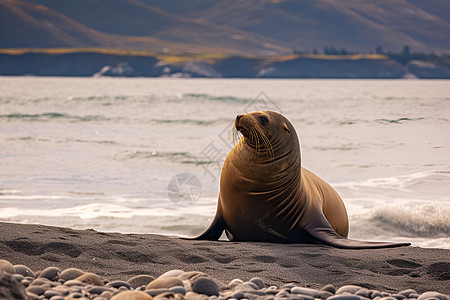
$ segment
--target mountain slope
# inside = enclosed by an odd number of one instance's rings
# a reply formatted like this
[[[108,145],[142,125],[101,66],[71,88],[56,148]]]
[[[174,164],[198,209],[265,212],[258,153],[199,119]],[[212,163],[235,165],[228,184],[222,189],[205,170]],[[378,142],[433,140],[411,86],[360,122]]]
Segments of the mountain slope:
[[[151,1],[160,7],[175,13],[182,13],[193,18],[199,18],[218,24],[232,24],[239,29],[267,36],[281,41],[288,44],[294,49],[302,50],[321,49],[325,46],[331,46],[353,50],[365,51],[372,50],[378,46],[382,46],[386,49],[398,51],[407,45],[416,50],[425,51],[443,51],[448,52],[450,48],[450,2],[445,0],[432,0],[428,1],[414,0],[379,0],[375,1],[363,0],[280,0],[276,1],[260,0],[235,1],[230,6],[227,1],[213,0],[197,0],[185,1],[181,6],[177,0],[145,0]]]
[[[109,47],[135,49],[160,52],[165,48],[178,52],[219,52],[230,53],[250,51],[254,53],[265,54],[285,53],[290,51],[289,47],[283,46],[280,42],[252,33],[248,34],[232,27],[222,25],[210,24],[204,21],[194,20],[175,15],[137,0],[114,0],[104,1],[100,0],[22,1],[0,0],[0,48],[27,47]]]
[[[288,53],[294,50],[302,51],[321,50],[325,47],[344,48],[355,51],[372,51],[379,45],[386,50],[399,51],[407,44],[413,51],[438,52],[450,52],[450,2],[446,0],[338,0],[237,0],[233,1],[213,0],[12,0],[0,0],[0,48],[37,47],[96,47],[119,48],[160,52],[168,50],[173,53],[188,52],[212,53],[261,54],[266,55]]]

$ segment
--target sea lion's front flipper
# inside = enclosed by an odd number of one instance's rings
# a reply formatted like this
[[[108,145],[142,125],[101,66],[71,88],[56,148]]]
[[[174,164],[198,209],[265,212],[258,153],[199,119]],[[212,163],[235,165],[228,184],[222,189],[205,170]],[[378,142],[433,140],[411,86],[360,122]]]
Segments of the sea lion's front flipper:
[[[400,243],[378,242],[370,242],[347,239],[337,234],[331,226],[323,214],[321,214],[321,217],[317,217],[314,221],[308,224],[304,227],[307,232],[316,239],[324,244],[332,246],[337,248],[348,249],[368,249],[385,248],[389,248],[405,246],[409,246],[411,243]]]
[[[191,239],[196,240],[218,240],[222,234],[223,232],[227,227],[225,222],[221,216],[217,214],[216,215],[210,226],[199,236]]]

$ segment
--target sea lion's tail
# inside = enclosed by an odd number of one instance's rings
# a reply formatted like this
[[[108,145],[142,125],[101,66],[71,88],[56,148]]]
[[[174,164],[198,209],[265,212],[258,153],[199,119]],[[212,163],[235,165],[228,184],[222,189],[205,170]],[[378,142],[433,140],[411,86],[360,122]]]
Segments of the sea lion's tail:
[[[410,243],[400,243],[378,242],[370,242],[354,240],[348,239],[337,234],[323,215],[322,214],[322,218],[318,218],[313,222],[305,226],[305,230],[313,237],[324,244],[332,246],[337,248],[348,249],[368,249],[389,248],[405,246],[410,246]]]
[[[209,227],[200,235],[196,237],[192,238],[187,238],[185,239],[196,240],[210,240],[215,241],[219,239],[226,228],[226,224],[222,217],[216,214],[216,215],[213,221]]]

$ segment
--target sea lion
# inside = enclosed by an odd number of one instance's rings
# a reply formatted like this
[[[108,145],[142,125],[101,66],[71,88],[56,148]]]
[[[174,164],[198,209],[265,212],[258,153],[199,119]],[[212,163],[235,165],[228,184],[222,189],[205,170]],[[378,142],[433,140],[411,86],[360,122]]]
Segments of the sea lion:
[[[216,214],[212,223],[204,233],[193,239],[204,240],[218,240],[224,230],[230,241],[246,241],[296,243],[321,243],[339,248],[360,249],[397,247],[411,245],[407,243],[366,242],[347,239],[348,231],[348,216],[343,202],[338,194],[330,185],[313,173],[301,166],[301,156],[299,140],[293,125],[281,114],[271,111],[260,111],[237,116],[235,120],[235,129],[241,133],[242,137],[228,155],[223,166],[220,181],[220,189]]]

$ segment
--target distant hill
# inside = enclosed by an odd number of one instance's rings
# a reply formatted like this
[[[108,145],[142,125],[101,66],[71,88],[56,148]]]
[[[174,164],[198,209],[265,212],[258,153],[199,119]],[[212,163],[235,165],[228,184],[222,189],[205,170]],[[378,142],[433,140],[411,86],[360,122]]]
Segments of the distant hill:
[[[273,54],[290,52],[290,48],[277,41],[255,33],[245,32],[233,27],[209,23],[203,20],[197,20],[171,13],[138,0],[59,0],[55,1],[35,0],[25,1],[0,0],[0,48],[11,48],[26,47],[30,48],[63,47],[95,47],[129,49],[161,52],[168,50],[174,52],[207,52],[240,53],[244,52]]]
[[[405,78],[450,79],[450,70],[448,62],[450,55],[439,57],[432,55],[424,60],[409,60],[404,64],[387,56],[375,54],[343,55],[325,55],[303,54],[279,56],[249,56],[203,54],[174,55],[145,52],[116,50],[106,49],[82,49],[78,48],[66,49],[54,49],[0,49],[0,75],[15,76],[27,75],[38,76],[88,76],[101,77],[105,76],[124,77],[184,77],[235,78],[382,78]],[[431,61],[437,59],[436,64]]]
[[[320,51],[325,47],[345,48],[352,51],[369,52],[380,46],[385,50],[399,51],[407,44],[413,51],[450,53],[450,1],[446,0],[254,0],[235,0],[231,1],[215,0],[0,0],[0,48],[98,47],[178,53],[186,52],[271,55],[289,53],[293,51]]]

